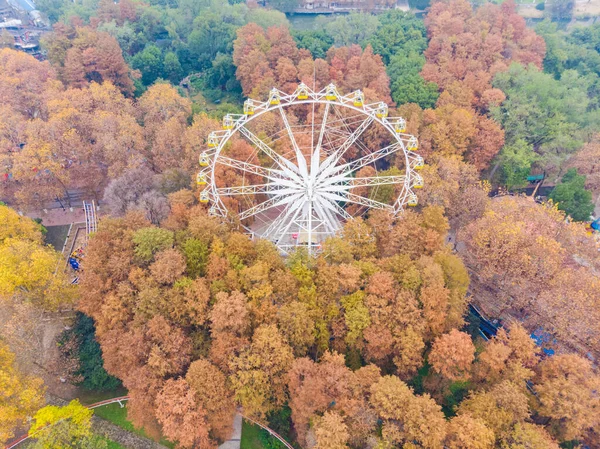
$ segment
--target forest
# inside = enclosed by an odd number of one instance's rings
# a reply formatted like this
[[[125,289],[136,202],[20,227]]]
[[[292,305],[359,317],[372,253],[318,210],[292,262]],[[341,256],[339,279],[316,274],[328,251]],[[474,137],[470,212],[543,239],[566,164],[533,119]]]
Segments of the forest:
[[[269,426],[298,449],[517,449],[600,448],[600,244],[588,225],[600,208],[600,25],[564,29],[547,19],[529,28],[512,1],[473,5],[465,0],[434,0],[423,18],[399,10],[318,17],[312,30],[294,27],[284,13],[249,2],[209,0],[38,0],[38,7],[53,21],[53,30],[41,41],[48,59],[43,61],[0,44],[0,444],[29,431],[33,448],[120,448],[92,430],[92,412],[75,400],[64,406],[46,402],[53,388],[38,373],[65,373],[66,382],[92,392],[128,391],[127,420],[147,435],[179,449],[214,449],[229,438],[236,412]],[[395,216],[378,209],[350,221],[314,255],[301,248],[284,257],[270,241],[248,238],[237,222],[214,219],[199,200],[198,159],[225,114],[241,114],[245,97],[266,100],[273,87],[292,93],[301,82],[320,90],[332,82],[345,94],[360,89],[370,102],[385,101],[393,114],[405,117],[407,131],[417,137],[425,164],[418,206]],[[102,204],[98,231],[90,236],[78,285],[63,268],[65,256],[45,242],[46,227],[26,216],[75,191]],[[54,344],[61,353],[53,365],[40,367],[44,322],[68,315],[68,327]],[[525,194],[529,176],[542,175],[552,187],[543,202]],[[503,320],[495,335],[483,335],[474,307]],[[232,141],[230,152],[249,159],[250,145]],[[233,182],[234,172],[223,171],[219,182]]]

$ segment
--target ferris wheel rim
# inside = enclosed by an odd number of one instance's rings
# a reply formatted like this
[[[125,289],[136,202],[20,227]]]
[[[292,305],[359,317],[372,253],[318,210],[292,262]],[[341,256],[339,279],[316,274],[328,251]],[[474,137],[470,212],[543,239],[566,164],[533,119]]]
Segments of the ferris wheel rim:
[[[414,158],[415,153],[409,149],[403,140],[412,139],[416,140],[414,137],[404,132],[398,132],[394,127],[394,123],[387,118],[387,104],[380,102],[367,105],[363,104],[359,107],[352,103],[352,95],[356,95],[357,91],[345,96],[339,95],[336,90],[337,98],[333,99],[325,98],[325,89],[318,92],[313,91],[307,88],[309,97],[302,99],[297,98],[297,91],[302,87],[302,83],[293,94],[286,94],[273,88],[271,92],[275,91],[282,95],[275,105],[269,100],[261,102],[249,98],[245,103],[245,107],[249,102],[253,109],[251,114],[228,114],[223,118],[230,117],[233,121],[233,125],[227,129],[218,132],[220,136],[218,143],[210,152],[211,164],[206,172],[210,174],[210,188],[204,190],[210,190],[210,195],[213,202],[213,209],[216,205],[216,214],[225,218],[230,211],[223,202],[219,193],[220,188],[217,187],[215,173],[217,165],[222,165],[225,157],[221,154],[227,144],[234,135],[241,135],[244,141],[250,141],[257,154],[266,151],[259,145],[250,139],[246,133],[252,134],[247,125],[267,113],[277,111],[281,113],[285,126],[282,131],[287,128],[287,133],[295,150],[299,152],[299,148],[294,141],[295,137],[287,121],[286,109],[294,106],[309,105],[313,104],[313,128],[311,136],[311,148],[314,148],[314,139],[315,135],[314,122],[314,105],[323,105],[328,109],[332,106],[342,108],[356,112],[358,116],[365,117],[360,126],[367,122],[366,129],[374,123],[381,125],[387,132],[393,136],[393,143],[384,148],[395,147],[400,147],[394,151],[374,159],[370,162],[365,163],[365,166],[372,164],[377,160],[399,151],[403,153],[405,166],[404,173],[404,180],[402,183],[398,182],[392,184],[402,184],[402,188],[393,206],[387,204],[385,208],[396,214],[403,210],[410,196],[415,197],[411,183],[411,178],[420,179],[422,184],[422,178],[416,172],[414,166],[411,166],[411,158]],[[271,155],[269,155],[275,164],[269,168],[256,166],[256,168],[265,173],[278,170],[273,168],[280,163]],[[330,214],[336,214],[340,216],[346,221],[350,215],[341,206],[340,208],[345,214],[333,211],[323,211],[323,213]],[[259,138],[256,138],[271,151],[275,152],[277,159],[281,158],[292,164],[294,164],[286,157],[277,153]],[[381,107],[385,105],[386,116],[378,116],[373,106]],[[334,168],[340,168],[336,165],[348,149],[355,143],[351,142],[346,149],[342,151],[337,159],[333,164]],[[252,216],[245,213],[256,206],[237,213],[241,221]],[[319,142],[316,146],[320,146],[324,133],[327,117],[325,116],[322,123],[323,130],[319,134]],[[243,163],[245,168],[239,168],[246,173],[253,173],[245,169],[253,164]],[[418,155],[415,159],[422,164],[422,158]],[[349,131],[348,125],[344,123],[343,118],[339,118]],[[311,165],[315,155],[311,154]],[[384,149],[380,149],[371,153],[374,154]],[[260,205],[270,201],[265,199]],[[347,162],[343,165],[349,166],[351,162]],[[279,219],[285,211],[276,217]],[[247,227],[242,224],[248,231],[253,232]],[[294,212],[298,214],[301,208]],[[337,146],[334,152],[340,148]],[[300,160],[296,161],[300,166]],[[244,186],[238,187],[243,190]],[[336,87],[330,84],[326,89],[331,86]],[[263,177],[269,179],[268,175]],[[398,117],[397,120],[404,120]],[[362,135],[362,130],[358,136]],[[349,191],[345,193],[349,196]],[[312,245],[312,239],[309,244]],[[284,219],[288,218],[287,214]],[[236,117],[235,121],[232,117]]]

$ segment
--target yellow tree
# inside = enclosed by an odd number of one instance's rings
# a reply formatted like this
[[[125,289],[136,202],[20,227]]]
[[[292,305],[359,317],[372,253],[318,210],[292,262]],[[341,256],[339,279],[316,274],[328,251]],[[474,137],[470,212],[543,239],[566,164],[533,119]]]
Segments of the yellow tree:
[[[14,430],[19,426],[24,424],[27,418],[32,416],[44,403],[44,388],[42,380],[34,377],[27,376],[20,372],[15,365],[15,357],[6,344],[0,341],[0,373],[2,393],[0,397],[0,443],[5,443],[14,436]]]
[[[275,325],[262,325],[255,330],[250,347],[242,351],[240,355],[229,362],[233,373],[230,377],[230,381],[235,393],[235,397],[244,408],[245,412],[250,416],[263,420],[268,412],[279,407],[284,403],[286,398],[285,385],[285,376],[293,360],[293,352]]]
[[[561,354],[546,359],[538,365],[538,374],[535,379],[535,387],[540,403],[538,411],[542,415],[552,418],[553,423],[551,427],[556,435],[563,440],[570,440],[583,437],[589,430],[600,427],[600,398],[597,393],[600,389],[600,376],[594,370],[590,361],[574,354]]]
[[[349,438],[348,428],[344,421],[343,417],[337,413],[328,411],[320,418],[315,420],[315,426],[314,430],[316,439],[315,449],[344,449],[348,447],[347,443]]]
[[[41,234],[34,229],[35,225],[32,220],[20,217],[6,206],[0,206],[0,213],[7,218],[4,226],[0,227],[0,293],[0,299],[7,300],[23,300],[30,301],[44,308],[52,310],[63,304],[71,304],[75,298],[76,289],[67,280],[66,276],[62,271],[57,269],[61,261],[61,255],[49,247],[41,245]]]
[[[382,436],[385,441],[393,445],[414,442],[427,449],[436,449],[441,447],[446,434],[446,422],[440,407],[428,395],[416,396],[408,386],[398,378],[394,376],[384,376],[371,387],[371,393],[370,402],[378,416],[383,420]]]
[[[81,405],[78,400],[73,400],[67,405],[62,407],[54,406],[47,406],[41,409],[35,414],[33,423],[29,430],[29,435],[38,440],[34,446],[37,449],[58,449],[81,448],[92,447],[91,443],[92,439],[91,422],[93,411]]]

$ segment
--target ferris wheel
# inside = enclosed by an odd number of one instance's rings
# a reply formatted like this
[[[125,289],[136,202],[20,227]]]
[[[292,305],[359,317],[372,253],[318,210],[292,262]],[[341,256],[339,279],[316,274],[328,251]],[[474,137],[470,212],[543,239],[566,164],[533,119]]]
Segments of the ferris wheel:
[[[343,96],[332,83],[320,91],[314,91],[302,82],[291,95],[274,88],[266,101],[246,100],[242,114],[228,114],[224,116],[221,130],[211,132],[207,139],[208,149],[200,154],[197,182],[201,189],[200,202],[208,205],[209,214],[238,221],[251,235],[271,240],[284,253],[303,245],[310,252],[320,249],[324,240],[340,231],[345,221],[368,214],[369,210],[382,209],[396,215],[407,206],[417,206],[417,198],[413,190],[423,188],[423,179],[418,172],[423,166],[423,158],[417,154],[418,142],[415,137],[406,133],[406,120],[388,117],[388,104],[381,102],[367,104],[361,90]]]

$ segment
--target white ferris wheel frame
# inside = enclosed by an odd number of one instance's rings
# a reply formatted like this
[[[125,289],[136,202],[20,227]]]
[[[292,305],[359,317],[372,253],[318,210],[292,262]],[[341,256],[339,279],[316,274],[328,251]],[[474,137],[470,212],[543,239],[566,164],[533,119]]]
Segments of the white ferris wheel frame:
[[[198,175],[198,184],[206,186],[200,193],[200,202],[209,204],[209,215],[228,218],[228,210],[220,196],[271,194],[270,198],[237,214],[241,225],[252,235],[270,240],[285,254],[300,244],[297,237],[295,243],[280,241],[294,223],[305,230],[308,236],[306,248],[310,252],[321,249],[321,242],[312,240],[318,234],[324,237],[333,235],[341,229],[341,221],[353,218],[339,203],[352,203],[373,209],[384,209],[395,215],[403,211],[406,205],[416,206],[418,200],[413,190],[423,187],[423,178],[416,172],[423,167],[423,158],[417,154],[418,144],[416,137],[406,133],[404,119],[399,117],[391,118],[387,116],[388,106],[383,102],[364,104],[363,92],[357,91],[341,96],[333,83],[319,91],[313,91],[302,82],[293,94],[288,94],[274,88],[265,103],[248,98],[244,104],[244,114],[228,114],[223,118],[223,130],[211,132],[208,138],[208,149],[201,154],[199,159],[201,170]],[[308,164],[295,140],[294,133],[283,110],[288,107],[308,104],[325,106],[316,145],[313,112],[313,133],[311,137],[311,156]],[[296,157],[297,165],[284,157],[251,132],[245,125],[263,114],[279,110]],[[328,154],[322,164],[320,152],[331,105],[353,110],[365,117],[361,124],[345,138],[344,143]],[[351,161],[337,165],[345,153],[374,121],[383,126],[395,140],[392,144]],[[273,165],[269,168],[230,158],[221,154],[229,139],[237,133],[252,143],[258,153],[263,152],[273,161]],[[405,174],[400,176],[354,177],[358,170],[399,151],[403,152],[405,163]],[[317,171],[328,187],[322,194],[328,201],[319,201],[311,196],[308,223],[303,226],[295,221],[304,206],[297,206],[306,200],[306,194],[298,191],[298,177],[306,176],[314,182]],[[268,183],[221,188],[217,187],[214,173],[217,163],[268,179]],[[393,206],[349,192],[352,187],[387,185],[402,185],[400,192]],[[256,215],[274,207],[283,207],[288,223],[278,223],[275,219],[264,231],[256,232],[241,223],[245,219]],[[310,223],[316,210],[324,223],[319,224],[327,230],[318,232]]]

